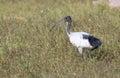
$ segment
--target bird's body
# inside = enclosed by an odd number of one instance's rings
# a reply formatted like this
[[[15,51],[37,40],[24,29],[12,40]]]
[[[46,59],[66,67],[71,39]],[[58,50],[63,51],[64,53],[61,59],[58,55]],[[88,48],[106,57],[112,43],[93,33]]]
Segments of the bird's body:
[[[85,48],[90,47],[92,47],[89,43],[88,39],[83,39],[83,34],[88,35],[90,34],[83,32],[71,32],[69,36],[69,39],[72,44],[77,47],[87,47]]]
[[[71,32],[69,36],[69,39],[72,44],[76,47],[77,47],[80,54],[82,54],[82,49],[85,48],[92,48],[92,47],[89,43],[88,39],[83,39],[83,34],[88,35],[90,34],[83,32]]]
[[[72,44],[76,47],[77,47],[80,53],[82,54],[82,49],[85,48],[96,48],[101,45],[101,41],[100,43],[99,39],[96,38],[89,34],[85,32],[71,32],[69,35],[69,39]],[[92,41],[92,39],[93,39],[93,40]]]
[[[82,54],[82,49],[85,48],[96,48],[100,46],[102,44],[100,40],[97,38],[88,33],[84,32],[70,32],[71,23],[72,21],[70,16],[67,16],[65,17],[56,23],[52,28],[63,20],[66,22],[66,32],[68,36],[70,41],[74,46],[78,48],[79,53]]]

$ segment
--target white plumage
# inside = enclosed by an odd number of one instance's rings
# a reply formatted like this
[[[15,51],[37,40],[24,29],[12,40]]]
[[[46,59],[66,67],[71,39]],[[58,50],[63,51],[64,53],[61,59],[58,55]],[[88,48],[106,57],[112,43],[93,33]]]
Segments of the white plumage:
[[[85,48],[89,47],[87,48],[92,48],[92,47],[89,42],[88,39],[83,39],[83,34],[86,34],[83,32],[71,32],[69,36],[70,41],[74,46],[79,47],[83,47],[81,48],[87,47]]]
[[[74,46],[78,48],[79,53],[82,54],[82,49],[85,48],[93,48],[94,49],[98,47],[102,44],[100,40],[97,38],[93,36],[88,33],[84,32],[70,32],[70,28],[71,24],[72,21],[70,16],[67,16],[63,18],[59,21],[55,23],[56,24],[51,27],[53,28],[58,24],[64,21],[66,22],[66,32],[68,36],[70,41]]]
[[[91,35],[85,32],[70,32],[69,36],[68,36],[70,41],[74,46],[78,48],[79,53],[82,54],[82,49],[85,48],[92,48],[92,46],[90,44],[88,39],[83,39],[83,34],[87,35]]]

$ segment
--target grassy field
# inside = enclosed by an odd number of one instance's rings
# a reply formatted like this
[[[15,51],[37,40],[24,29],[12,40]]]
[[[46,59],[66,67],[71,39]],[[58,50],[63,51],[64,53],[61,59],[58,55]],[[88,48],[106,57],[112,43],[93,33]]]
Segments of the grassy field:
[[[90,1],[91,0],[62,0],[64,1],[56,0],[2,0],[0,2],[0,78],[119,78],[120,76],[120,9],[110,9],[107,5],[103,5],[93,6]],[[83,54],[84,58],[82,58],[77,49],[70,43],[65,30],[65,23],[62,23],[51,32],[49,32],[51,26],[58,20],[69,15],[72,17],[73,23],[72,21],[71,31],[82,31],[90,33],[99,38],[103,43],[103,45],[99,48],[93,51],[90,51],[90,49],[84,49]],[[87,53],[89,53],[88,57]]]

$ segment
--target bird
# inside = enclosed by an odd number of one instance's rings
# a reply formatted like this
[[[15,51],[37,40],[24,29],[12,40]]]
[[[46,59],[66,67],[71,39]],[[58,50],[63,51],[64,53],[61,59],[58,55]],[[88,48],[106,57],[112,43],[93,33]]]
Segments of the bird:
[[[93,50],[97,48],[102,45],[102,42],[100,41],[101,40],[88,33],[84,32],[70,32],[70,28],[71,26],[72,20],[71,16],[66,16],[64,17],[60,20],[55,23],[51,28],[50,31],[52,31],[54,27],[63,22],[66,22],[66,31],[67,35],[69,38],[69,39],[73,46],[75,46],[78,50],[81,55],[83,52],[83,48],[91,48],[91,50]]]

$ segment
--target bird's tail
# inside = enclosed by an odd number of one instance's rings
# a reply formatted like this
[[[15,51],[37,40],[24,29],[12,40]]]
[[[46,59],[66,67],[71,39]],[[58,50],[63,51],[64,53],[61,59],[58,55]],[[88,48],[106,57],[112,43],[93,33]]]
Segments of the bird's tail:
[[[96,49],[97,48],[102,45],[102,43],[98,38],[91,36],[90,36],[88,40],[89,40],[90,44],[90,45],[94,47],[92,50]]]

